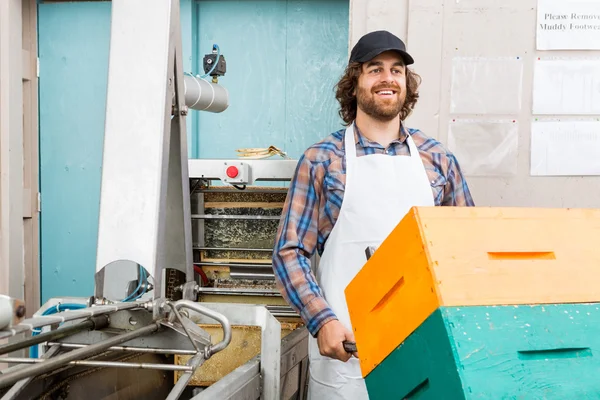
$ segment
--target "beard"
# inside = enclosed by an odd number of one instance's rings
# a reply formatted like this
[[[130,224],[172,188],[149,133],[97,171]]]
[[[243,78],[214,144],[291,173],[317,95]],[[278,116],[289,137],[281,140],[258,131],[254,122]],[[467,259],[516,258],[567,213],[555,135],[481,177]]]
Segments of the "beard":
[[[383,86],[379,85],[371,90],[361,87],[357,87],[357,105],[364,113],[377,120],[385,122],[389,121],[395,118],[400,114],[405,102],[406,93],[401,91],[398,86]],[[392,89],[396,91],[396,94],[390,99],[379,98],[375,91],[384,90],[386,89]]]

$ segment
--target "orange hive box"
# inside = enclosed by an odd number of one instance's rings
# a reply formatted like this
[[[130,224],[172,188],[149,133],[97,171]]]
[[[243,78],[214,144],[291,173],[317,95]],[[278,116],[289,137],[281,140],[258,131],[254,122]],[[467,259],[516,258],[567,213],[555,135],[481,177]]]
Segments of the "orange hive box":
[[[425,207],[411,209],[347,287],[345,292],[358,348],[363,376],[367,376],[389,353],[401,343],[439,306],[501,305],[600,302],[600,244],[600,210],[463,207]]]

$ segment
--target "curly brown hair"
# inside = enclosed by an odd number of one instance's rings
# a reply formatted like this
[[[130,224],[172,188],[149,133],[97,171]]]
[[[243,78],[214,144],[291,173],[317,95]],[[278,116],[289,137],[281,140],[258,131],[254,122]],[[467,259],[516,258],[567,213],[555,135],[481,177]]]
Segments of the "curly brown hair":
[[[355,120],[357,112],[357,101],[354,92],[357,86],[358,78],[362,71],[362,63],[352,62],[347,67],[343,75],[335,87],[336,91],[336,98],[340,105],[339,115],[348,126]],[[406,99],[400,113],[400,119],[403,121],[410,115],[419,97],[418,88],[421,82],[421,77],[406,66]]]

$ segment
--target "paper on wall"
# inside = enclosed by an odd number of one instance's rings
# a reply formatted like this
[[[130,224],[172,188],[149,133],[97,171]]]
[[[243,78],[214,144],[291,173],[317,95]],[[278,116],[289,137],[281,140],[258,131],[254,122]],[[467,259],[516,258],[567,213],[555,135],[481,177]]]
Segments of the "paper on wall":
[[[490,121],[466,120],[452,120],[449,125],[448,147],[454,154],[464,174],[470,176],[508,176],[516,174],[517,170],[518,138],[518,123],[512,120]]]
[[[531,128],[531,166],[530,171],[532,176],[573,176],[600,175],[600,121],[594,120],[580,121],[566,121],[533,121]]]
[[[521,94],[523,70],[523,63],[521,57],[498,57],[494,58],[472,57],[455,57],[453,61],[451,93],[451,113],[458,114],[494,114],[498,115],[515,114],[519,112],[521,107]]]
[[[533,87],[533,113],[544,115],[550,114],[575,115],[600,114],[600,58],[542,58],[535,61]]]
[[[538,50],[558,50],[562,49],[571,50],[577,50],[600,49],[600,6],[598,0],[538,0],[537,17],[537,34],[536,41]]]

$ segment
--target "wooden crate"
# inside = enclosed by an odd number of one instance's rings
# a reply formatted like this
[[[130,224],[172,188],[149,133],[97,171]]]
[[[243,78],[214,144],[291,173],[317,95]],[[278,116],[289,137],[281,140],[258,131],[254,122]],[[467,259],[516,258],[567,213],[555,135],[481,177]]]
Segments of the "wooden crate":
[[[211,215],[239,215],[280,217],[287,193],[286,189],[265,187],[252,187],[242,191],[232,188],[221,188],[221,192],[208,192],[204,194],[204,209],[200,211]],[[231,248],[272,249],[279,222],[279,219],[256,219],[252,220],[234,219],[205,219],[204,224],[204,247]],[[228,262],[241,263],[246,262],[271,264],[272,252],[228,250],[204,250],[200,252],[201,261],[214,262]],[[203,221],[195,220],[194,225],[201,223]]]
[[[274,242],[279,222],[279,219],[238,219],[206,219],[205,224],[205,247],[214,247],[233,248],[238,247],[254,249],[270,249],[274,248]],[[283,203],[259,202],[205,202],[205,214],[214,215],[272,216],[277,218],[282,214]],[[239,262],[250,261],[271,263],[271,252],[219,250],[208,250],[201,253],[203,261],[217,262]]]
[[[374,369],[365,378],[370,400],[407,399],[433,400],[448,399],[600,399],[600,380],[598,376],[600,361],[597,353],[600,348],[600,304],[578,304],[497,306],[441,307],[428,317],[402,344],[397,347]]]
[[[364,377],[429,317],[440,306],[502,305],[511,304],[550,304],[600,301],[600,291],[597,283],[600,277],[600,247],[596,243],[600,235],[600,210],[558,209],[436,207],[412,208],[346,288],[346,298],[361,360],[361,367]]]

